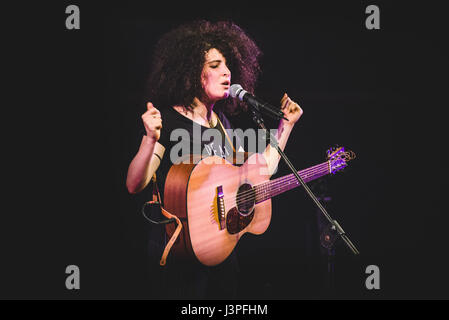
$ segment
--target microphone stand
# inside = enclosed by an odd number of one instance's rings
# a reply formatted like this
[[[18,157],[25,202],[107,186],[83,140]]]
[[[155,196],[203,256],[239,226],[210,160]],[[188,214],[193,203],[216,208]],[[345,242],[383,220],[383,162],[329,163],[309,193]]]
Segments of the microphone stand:
[[[265,131],[266,137],[270,136],[270,144],[274,146],[285,162],[302,186],[306,192],[314,202],[318,208],[324,216],[329,222],[332,230],[337,232],[355,256],[359,254],[359,252],[357,249],[347,236],[342,228],[337,221],[332,218],[321,204],[317,198],[306,184],[285,154],[280,148],[277,140],[265,126],[263,119],[260,113],[261,110],[256,106],[252,105],[248,103],[249,108],[253,116],[253,120],[259,127]],[[279,115],[272,112],[266,114],[278,120],[284,117]]]

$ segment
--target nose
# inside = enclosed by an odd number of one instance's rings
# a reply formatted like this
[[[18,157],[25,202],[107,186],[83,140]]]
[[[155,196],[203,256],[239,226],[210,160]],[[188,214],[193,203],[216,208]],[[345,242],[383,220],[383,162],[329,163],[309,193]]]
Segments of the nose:
[[[230,77],[231,73],[231,72],[228,67],[224,64],[223,63],[224,68],[223,71],[223,75],[227,77]]]

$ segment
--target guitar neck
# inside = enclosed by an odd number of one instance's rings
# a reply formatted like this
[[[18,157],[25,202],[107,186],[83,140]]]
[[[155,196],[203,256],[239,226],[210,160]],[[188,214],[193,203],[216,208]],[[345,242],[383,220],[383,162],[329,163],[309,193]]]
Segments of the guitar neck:
[[[258,185],[254,186],[254,190],[257,192],[255,197],[256,203],[259,203],[297,187],[301,185],[293,173],[285,176],[272,180],[263,183]],[[329,163],[328,161],[317,165],[300,171],[298,173],[305,183],[315,180],[330,173],[329,167]]]

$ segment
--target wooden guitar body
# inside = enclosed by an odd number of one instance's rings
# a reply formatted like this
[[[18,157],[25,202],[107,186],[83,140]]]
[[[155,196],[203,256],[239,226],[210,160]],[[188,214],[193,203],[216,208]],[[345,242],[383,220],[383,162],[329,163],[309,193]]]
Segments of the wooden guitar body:
[[[194,259],[207,266],[213,266],[222,262],[230,255],[240,238],[247,232],[255,234],[262,234],[267,230],[271,219],[271,199],[255,204],[255,195],[250,191],[253,186],[269,179],[267,168],[263,155],[259,154],[252,154],[242,166],[236,166],[217,156],[208,157],[195,164],[190,163],[186,164],[181,163],[172,166],[167,176],[164,193],[164,208],[181,219],[183,226],[183,231],[172,248],[173,256],[184,261]],[[174,226],[170,224],[166,226],[169,236],[174,232]],[[224,218],[221,213],[225,213]]]

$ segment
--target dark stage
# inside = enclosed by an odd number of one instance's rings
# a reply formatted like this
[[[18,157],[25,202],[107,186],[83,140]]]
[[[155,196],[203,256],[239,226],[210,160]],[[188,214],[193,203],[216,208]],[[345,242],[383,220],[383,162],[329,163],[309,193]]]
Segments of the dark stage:
[[[147,101],[145,86],[154,46],[161,34],[182,23],[197,19],[232,20],[252,36],[263,52],[262,68],[255,94],[276,106],[285,92],[299,103],[304,113],[291,134],[285,152],[298,170],[323,162],[329,147],[340,145],[352,150],[357,156],[344,170],[310,185],[321,198],[330,215],[339,222],[361,253],[354,257],[342,241],[335,243],[333,259],[319,244],[319,213],[303,189],[297,188],[272,199],[273,215],[269,229],[262,235],[245,235],[236,248],[240,264],[238,299],[448,299],[447,216],[445,196],[445,133],[449,65],[445,16],[442,8],[432,2],[382,1],[327,1],[275,3],[212,3],[155,5],[152,1],[74,1],[55,4],[33,4],[33,10],[14,9],[32,17],[32,26],[18,26],[19,35],[12,38],[17,50],[13,61],[24,73],[15,98],[24,101],[17,107],[19,120],[27,113],[25,128],[22,124],[14,130],[20,138],[14,149],[23,157],[17,163],[21,169],[10,170],[12,211],[7,214],[4,233],[0,299],[158,299],[151,286],[158,280],[147,278],[145,262],[145,236],[149,226],[140,213],[141,205],[151,197],[150,189],[138,195],[129,195],[125,186],[127,168],[139,145],[142,127],[140,118]],[[65,285],[67,265],[78,265],[81,275],[80,290],[68,290]],[[66,7],[75,3],[80,9],[80,30],[65,29]],[[367,5],[376,4],[380,10],[380,30],[368,30],[365,25]],[[379,266],[381,288],[368,290],[365,285],[369,265]],[[229,118],[236,128],[256,128],[247,113]],[[288,167],[282,162],[274,178],[288,174]],[[277,126],[272,120],[265,119],[270,129]],[[331,258],[333,273],[327,271]]]

